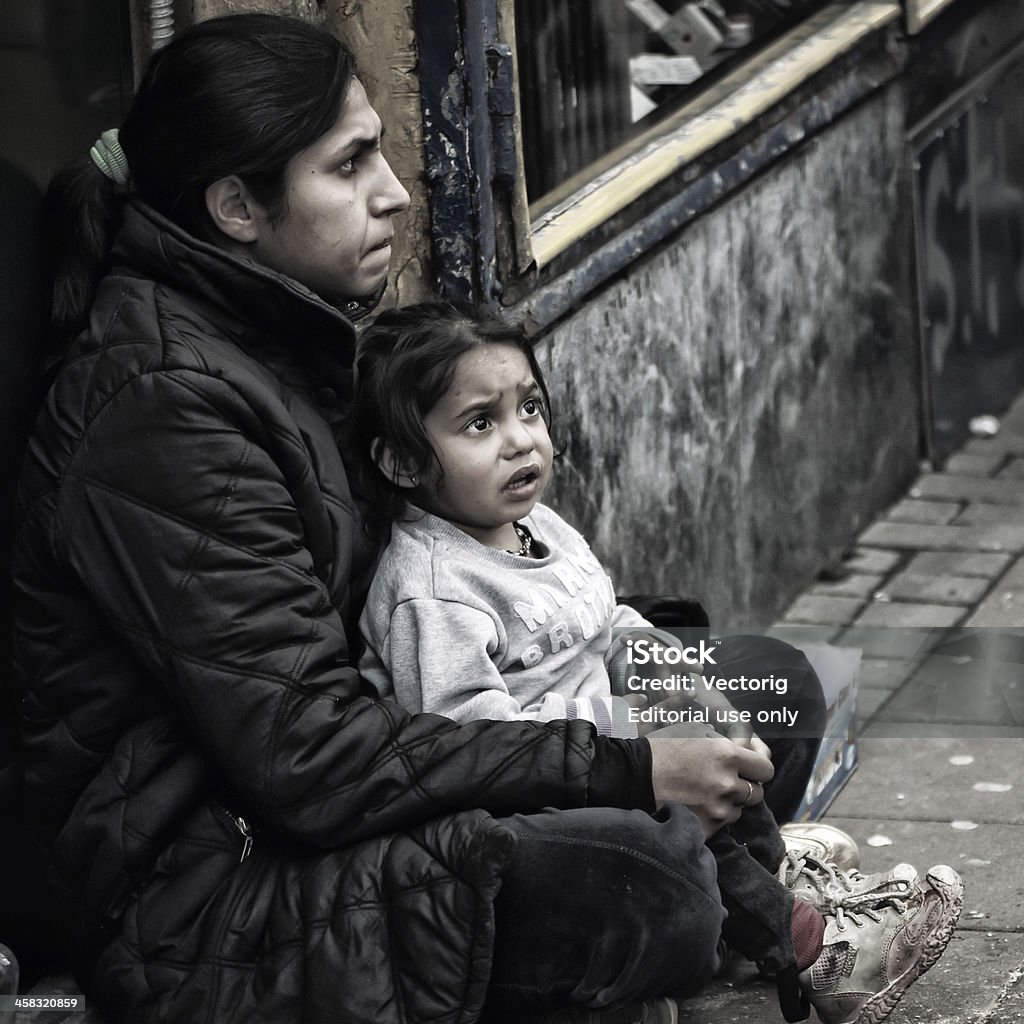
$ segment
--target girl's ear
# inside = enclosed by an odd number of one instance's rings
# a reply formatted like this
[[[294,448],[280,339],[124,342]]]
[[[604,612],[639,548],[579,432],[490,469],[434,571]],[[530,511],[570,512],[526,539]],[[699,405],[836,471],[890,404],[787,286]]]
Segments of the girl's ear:
[[[402,488],[413,489],[419,486],[419,478],[414,474],[408,473],[400,465],[392,449],[381,437],[373,439],[370,450],[374,462],[389,481]]]
[[[233,174],[219,179],[207,187],[205,193],[205,202],[208,213],[216,226],[227,238],[236,243],[248,244],[258,240],[261,224],[266,222],[265,213],[242,180]]]

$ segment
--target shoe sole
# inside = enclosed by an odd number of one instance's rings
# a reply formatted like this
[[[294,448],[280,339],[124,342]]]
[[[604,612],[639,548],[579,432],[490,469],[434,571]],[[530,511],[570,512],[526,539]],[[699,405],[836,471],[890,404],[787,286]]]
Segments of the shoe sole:
[[[949,867],[941,865],[931,869],[925,879],[942,900],[943,912],[939,925],[930,935],[923,952],[915,965],[863,1005],[857,1017],[846,1024],[878,1024],[885,1019],[900,1000],[910,985],[926,973],[940,958],[950,941],[961,914],[965,886],[959,875]]]

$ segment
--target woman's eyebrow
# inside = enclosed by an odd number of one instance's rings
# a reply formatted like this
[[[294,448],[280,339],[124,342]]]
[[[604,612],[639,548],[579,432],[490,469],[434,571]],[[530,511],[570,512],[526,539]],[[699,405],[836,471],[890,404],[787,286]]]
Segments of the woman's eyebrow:
[[[382,126],[377,132],[358,132],[344,142],[337,150],[330,154],[329,160],[335,161],[349,158],[360,153],[378,148],[384,136],[384,129]]]

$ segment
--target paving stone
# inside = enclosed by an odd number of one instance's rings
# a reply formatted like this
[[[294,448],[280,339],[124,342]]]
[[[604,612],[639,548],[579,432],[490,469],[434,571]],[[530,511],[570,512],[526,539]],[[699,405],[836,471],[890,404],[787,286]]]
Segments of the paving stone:
[[[964,506],[962,510],[953,521],[953,525],[962,526],[992,526],[1007,522],[1011,515],[1020,517],[1021,513],[1015,510],[1008,515],[1009,506],[982,502],[970,502]]]
[[[810,593],[817,595],[859,598],[863,600],[868,598],[879,586],[884,578],[882,575],[874,574],[851,573],[846,578],[832,582],[819,582],[812,587]]]
[[[1024,622],[1024,589],[1019,587],[1011,588],[998,584],[989,595],[966,621],[965,625],[971,627],[1015,627]]]
[[[856,625],[841,632],[835,642],[841,646],[859,649],[863,658],[878,658],[898,660],[920,660],[949,635],[949,630],[932,628],[899,628],[895,626],[871,627]]]
[[[975,438],[968,441],[963,445],[960,451],[966,454],[992,456],[1017,456],[1024,457],[1024,437],[1011,433],[983,439]]]
[[[895,601],[903,601],[958,605],[966,606],[976,604],[991,587],[991,580],[974,577],[922,575],[906,570],[887,582],[883,592]]]
[[[858,678],[860,690],[873,689],[893,691],[909,679],[918,665],[918,660],[884,658],[861,658]]]
[[[784,616],[786,622],[794,622],[833,625],[845,625],[851,623],[864,604],[862,600],[854,598],[821,596],[805,594],[794,602]]]
[[[1024,505],[1024,481],[996,478],[983,478],[945,473],[925,474],[917,480],[909,493],[911,498],[923,498],[968,501],[981,501],[995,504]]]
[[[967,723],[1017,727],[1024,739],[1024,663],[995,657],[987,658],[972,657],[964,644],[955,642],[944,648],[949,653],[933,653],[924,659],[912,678],[895,694],[878,716],[879,721],[914,723],[927,722],[948,725],[952,731]],[[1024,637],[1020,648],[1024,652]],[[908,736],[915,731],[909,727]]]
[[[869,735],[858,739],[858,767],[829,809],[827,821],[835,816],[887,820],[915,819],[944,821],[967,820],[1024,826],[1024,745],[1019,737],[880,737]],[[1003,792],[979,791],[975,785],[1007,785],[1012,788]],[[861,846],[871,833],[865,825],[854,834]],[[973,760],[968,765],[953,765],[949,758],[970,756]]]
[[[864,731],[865,726],[873,719],[891,695],[889,691],[882,689],[869,689],[861,688],[858,692],[856,711],[857,734]]]
[[[877,522],[865,530],[858,539],[860,543],[873,546],[909,550],[939,550],[1019,553],[1024,550],[1024,522],[1002,523],[984,526],[924,525],[884,522]]]
[[[1019,745],[1024,737],[1024,733],[1020,726],[1008,726],[962,722],[953,727],[948,723],[929,723],[897,721],[889,721],[882,717],[877,716],[864,728],[863,735],[875,739],[896,738],[905,743],[909,739],[916,741],[929,738],[948,738],[954,731],[958,737],[968,739],[1013,738]]]
[[[885,516],[889,521],[899,522],[934,524],[943,525],[951,522],[961,512],[962,502],[931,501],[907,498],[896,503]]]
[[[892,601],[876,601],[866,607],[856,619],[855,625],[871,627],[952,627],[961,621],[970,609],[965,607],[924,603],[915,603]]]
[[[947,460],[942,468],[944,472],[968,476],[980,476],[984,477],[992,475],[999,469],[1006,460],[1004,455],[985,455],[965,453],[956,453]]]
[[[841,627],[830,625],[820,625],[791,623],[777,623],[765,632],[765,635],[782,640],[796,647],[801,647],[806,644],[826,644],[832,642],[841,631]]]
[[[1005,430],[1010,431],[1016,434],[1024,434],[1024,396],[1018,396],[1010,406],[1005,410],[1000,418],[1001,427]]]
[[[948,551],[929,551],[915,554],[905,568],[907,572],[920,576],[945,576],[978,577],[991,580],[1000,575],[1012,561],[1012,555],[997,553],[983,553]]]
[[[1015,586],[1024,586],[1024,558],[1019,558],[999,581],[1000,585]]]
[[[1019,480],[1024,480],[1024,458],[1013,458],[999,471],[998,478],[1007,478]]]
[[[867,547],[859,547],[854,549],[851,555],[843,560],[842,566],[853,573],[885,575],[897,566],[904,556],[899,552]]]
[[[1017,561],[996,583],[988,595],[978,606],[964,625],[973,628],[996,627],[1019,627],[1024,625],[1024,558]]]

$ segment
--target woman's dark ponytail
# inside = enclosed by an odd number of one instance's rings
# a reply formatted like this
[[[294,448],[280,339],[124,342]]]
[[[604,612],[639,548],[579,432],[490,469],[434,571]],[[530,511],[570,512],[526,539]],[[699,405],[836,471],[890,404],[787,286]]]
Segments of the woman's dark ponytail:
[[[44,227],[52,286],[49,337],[51,356],[56,356],[85,325],[98,283],[106,269],[113,240],[122,220],[124,199],[120,189],[98,169],[89,156],[58,171],[49,184],[44,210]]]

